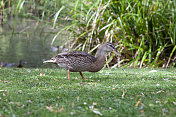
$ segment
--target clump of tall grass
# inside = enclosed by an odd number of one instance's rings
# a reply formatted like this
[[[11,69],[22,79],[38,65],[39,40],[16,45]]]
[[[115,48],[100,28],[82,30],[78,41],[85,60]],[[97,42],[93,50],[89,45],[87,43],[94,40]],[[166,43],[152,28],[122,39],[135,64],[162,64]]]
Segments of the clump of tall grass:
[[[90,1],[82,0],[84,1],[77,0],[73,9],[71,12],[72,24],[65,28],[71,32],[75,37],[71,46],[72,47],[76,47],[81,50],[85,50],[91,52],[98,47],[97,44],[105,42],[112,42],[117,45],[119,50],[123,55],[121,63],[124,67],[128,66],[135,67],[143,67],[141,66],[150,67],[164,67],[175,66],[176,56],[176,2],[172,0],[149,1],[147,0],[140,1],[136,0],[106,0]]]
[[[8,18],[12,16],[12,17],[16,17],[16,16],[24,18],[29,18],[34,19],[38,21],[47,21],[52,22],[53,18],[56,15],[54,14],[60,10],[60,9],[63,10],[61,15],[60,17],[66,17],[67,13],[69,12],[73,5],[71,1],[70,4],[68,4],[69,0],[33,0],[3,0],[1,1],[0,2],[0,24],[2,24],[8,22]],[[63,5],[64,7],[65,5],[64,9],[65,10],[61,9]]]

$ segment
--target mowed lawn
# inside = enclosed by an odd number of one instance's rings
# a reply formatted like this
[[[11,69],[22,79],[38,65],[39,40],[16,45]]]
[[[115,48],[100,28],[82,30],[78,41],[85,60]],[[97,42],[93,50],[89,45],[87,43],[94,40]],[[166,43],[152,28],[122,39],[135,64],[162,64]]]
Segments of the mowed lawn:
[[[25,68],[21,69],[13,68],[0,68],[0,116],[3,117],[33,116],[42,117],[53,117],[57,116],[66,117],[72,116],[79,117],[83,117],[102,116],[106,117],[143,116],[153,116],[157,117],[164,116],[176,117],[176,69],[121,69],[121,68],[110,70],[106,69],[96,73],[92,73],[86,72],[83,73],[87,80],[83,80],[79,74],[80,73],[70,73],[71,80],[68,82],[67,77],[66,70],[56,69],[35,69]]]

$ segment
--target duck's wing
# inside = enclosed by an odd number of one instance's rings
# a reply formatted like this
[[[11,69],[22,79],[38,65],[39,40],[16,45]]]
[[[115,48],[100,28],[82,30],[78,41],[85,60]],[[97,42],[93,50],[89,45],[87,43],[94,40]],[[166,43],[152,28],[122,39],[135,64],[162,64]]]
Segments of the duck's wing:
[[[58,58],[62,58],[70,60],[81,60],[82,61],[91,63],[96,61],[96,58],[92,55],[85,52],[79,51],[69,51],[71,52],[66,52],[58,54],[57,57]]]

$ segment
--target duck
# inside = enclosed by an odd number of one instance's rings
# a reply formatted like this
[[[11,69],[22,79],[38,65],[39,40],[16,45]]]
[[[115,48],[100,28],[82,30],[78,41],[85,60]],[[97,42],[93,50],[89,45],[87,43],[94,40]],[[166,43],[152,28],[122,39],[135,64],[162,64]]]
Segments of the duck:
[[[23,68],[24,67],[23,64],[23,60],[19,60],[19,64],[16,66],[19,68]]]
[[[6,62],[0,62],[0,67],[6,67],[8,63]]]
[[[72,51],[61,53],[55,56],[50,59],[43,62],[44,63],[51,63],[56,64],[60,67],[58,68],[63,68],[67,70],[67,79],[70,80],[70,72],[79,72],[82,78],[82,79],[86,79],[85,78],[82,72],[88,71],[89,72],[97,72],[101,70],[104,66],[106,62],[106,53],[110,53],[110,52],[114,53],[119,56],[121,56],[121,54],[120,54],[112,43],[105,43],[101,45],[100,45],[96,52],[95,56],[92,55],[82,51]]]
[[[4,62],[0,62],[0,67],[12,67],[16,65],[16,63],[10,63]]]

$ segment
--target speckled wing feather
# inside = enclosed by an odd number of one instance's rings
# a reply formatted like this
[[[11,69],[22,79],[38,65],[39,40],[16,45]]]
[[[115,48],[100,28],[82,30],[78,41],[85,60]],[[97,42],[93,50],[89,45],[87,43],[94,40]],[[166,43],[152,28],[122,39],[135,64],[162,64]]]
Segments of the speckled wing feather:
[[[96,60],[96,59],[93,55],[80,51],[70,51],[72,52],[61,53],[56,56],[57,60],[57,63],[60,67],[70,69],[70,71],[76,72],[81,71],[88,71],[90,68],[91,64],[95,62]]]
[[[75,59],[82,58],[83,61],[84,59],[88,60],[83,62],[94,62],[96,59],[94,56],[85,52],[79,51],[69,51],[71,52],[61,53],[57,55],[59,58],[64,58],[69,59],[70,58],[74,59],[75,57]]]

